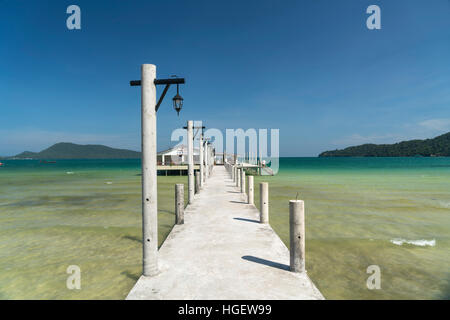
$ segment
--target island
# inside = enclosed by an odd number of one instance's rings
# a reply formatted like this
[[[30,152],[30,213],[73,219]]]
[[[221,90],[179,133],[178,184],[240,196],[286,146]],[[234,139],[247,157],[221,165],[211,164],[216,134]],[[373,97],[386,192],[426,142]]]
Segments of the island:
[[[445,157],[450,156],[450,132],[439,136],[432,139],[403,141],[393,144],[365,144],[357,146],[353,146],[340,150],[326,151],[319,154],[319,157],[418,157],[416,156],[429,157],[438,156]]]
[[[82,145],[63,142],[55,144],[48,148],[39,152],[34,152],[26,151],[11,157],[5,157],[2,159],[55,159],[53,160],[62,159],[130,159],[141,158],[141,154],[140,152],[124,149],[117,149],[102,145]]]

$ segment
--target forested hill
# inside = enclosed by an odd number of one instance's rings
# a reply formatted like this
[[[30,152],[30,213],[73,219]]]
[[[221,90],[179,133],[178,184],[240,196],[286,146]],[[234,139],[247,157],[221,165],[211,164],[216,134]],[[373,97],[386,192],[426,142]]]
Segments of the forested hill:
[[[142,153],[124,149],[117,149],[101,145],[81,145],[70,143],[58,143],[40,152],[32,152],[26,151],[10,158],[23,159],[27,158],[38,159],[127,159],[140,158]]]
[[[327,151],[321,153],[318,157],[405,157],[422,156],[426,157],[435,156],[450,156],[450,132],[447,133],[432,139],[404,141],[393,144],[365,144],[358,146],[349,147],[341,150]]]

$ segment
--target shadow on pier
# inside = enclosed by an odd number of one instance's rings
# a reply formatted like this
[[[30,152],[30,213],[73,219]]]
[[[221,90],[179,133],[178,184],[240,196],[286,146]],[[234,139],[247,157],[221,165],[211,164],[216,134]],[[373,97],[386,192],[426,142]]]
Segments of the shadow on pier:
[[[246,255],[247,256],[243,256],[242,259],[253,262],[276,268],[289,271],[290,269],[291,268],[287,265],[275,262],[260,258],[252,256]]]
[[[241,221],[256,223],[259,223],[259,221],[257,220],[242,218],[237,217],[233,218],[233,219]]]

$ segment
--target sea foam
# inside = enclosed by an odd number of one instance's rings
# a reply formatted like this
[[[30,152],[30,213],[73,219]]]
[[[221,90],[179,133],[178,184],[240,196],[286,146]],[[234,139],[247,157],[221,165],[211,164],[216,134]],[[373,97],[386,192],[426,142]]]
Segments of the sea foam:
[[[418,240],[413,240],[397,239],[393,239],[389,241],[395,245],[399,245],[400,246],[404,244],[407,244],[419,246],[434,246],[436,245],[436,241],[435,239],[431,240],[424,240],[426,239]]]

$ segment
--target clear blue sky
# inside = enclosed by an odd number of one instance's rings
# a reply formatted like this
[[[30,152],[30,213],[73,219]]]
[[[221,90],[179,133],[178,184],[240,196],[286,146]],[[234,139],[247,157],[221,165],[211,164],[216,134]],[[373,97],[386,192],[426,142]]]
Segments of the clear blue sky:
[[[159,79],[174,74],[185,77],[188,83],[180,89],[186,103],[178,119],[171,106],[172,88],[158,114],[159,150],[169,146],[171,130],[185,125],[186,120],[203,120],[208,128],[280,128],[280,152],[282,156],[315,156],[322,151],[368,142],[389,143],[405,139],[432,137],[450,130],[450,0],[414,1],[343,0],[275,1],[256,0],[224,1],[84,1],[80,0],[30,1],[0,0],[0,155],[11,155],[25,150],[38,151],[56,142],[97,143],[138,150],[140,146],[140,89],[128,85],[129,80],[140,79],[140,64],[147,63],[157,64]],[[71,31],[66,28],[66,7],[72,4],[80,5],[82,30]],[[366,9],[371,3],[381,7],[381,30],[368,30],[366,26]]]

